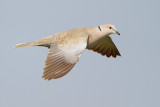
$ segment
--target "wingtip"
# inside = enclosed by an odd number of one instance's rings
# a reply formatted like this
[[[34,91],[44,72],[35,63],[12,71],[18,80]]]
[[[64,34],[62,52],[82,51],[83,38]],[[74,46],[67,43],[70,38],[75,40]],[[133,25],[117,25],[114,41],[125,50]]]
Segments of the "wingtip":
[[[48,81],[52,80],[47,78],[42,77],[44,80]]]
[[[42,78],[47,81],[50,81],[51,79],[45,77],[45,75],[43,75]]]
[[[120,52],[118,55],[119,56],[121,56]]]
[[[119,57],[117,56],[121,57],[121,56],[120,52],[119,54],[118,54],[113,58]]]

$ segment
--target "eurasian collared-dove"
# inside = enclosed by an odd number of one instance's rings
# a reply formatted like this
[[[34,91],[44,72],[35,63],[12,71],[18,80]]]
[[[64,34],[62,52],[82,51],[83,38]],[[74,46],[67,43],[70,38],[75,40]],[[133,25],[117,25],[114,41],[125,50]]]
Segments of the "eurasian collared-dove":
[[[79,59],[83,51],[86,49],[92,50],[103,55],[106,55],[107,57],[114,56],[112,57],[116,58],[116,56],[121,56],[119,52],[109,35],[112,34],[116,34],[120,35],[121,34],[117,32],[115,26],[110,24],[106,24],[96,27],[91,27],[76,29],[69,30],[64,32],[57,33],[53,35],[43,38],[40,40],[33,42],[26,43],[22,44],[17,44],[14,48],[30,46],[42,46],[47,47],[49,48],[49,52],[47,58],[45,62],[44,72],[43,73],[43,77],[45,80],[49,80],[59,78],[63,76],[69,72],[72,69]]]

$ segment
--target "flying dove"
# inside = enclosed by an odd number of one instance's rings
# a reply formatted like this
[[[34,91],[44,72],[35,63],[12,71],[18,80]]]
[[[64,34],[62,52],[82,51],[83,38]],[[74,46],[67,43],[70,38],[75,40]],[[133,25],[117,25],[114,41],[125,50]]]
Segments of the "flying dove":
[[[111,24],[106,24],[104,25],[103,25],[95,27],[89,27],[76,29],[72,29],[64,32],[57,33],[47,37],[43,38],[40,40],[32,42],[21,44],[17,44],[14,48],[24,47],[31,46],[40,46],[47,47],[49,48],[49,52],[46,60],[43,74],[43,78],[46,80],[56,79],[61,77],[67,74],[74,66],[78,61],[82,53],[85,49],[93,50],[95,52],[99,53],[104,56],[105,55],[108,57],[112,56],[112,57],[116,58],[116,56],[121,56],[119,52],[109,35],[112,34],[116,34],[120,35],[121,34],[117,31],[116,30],[115,26]]]

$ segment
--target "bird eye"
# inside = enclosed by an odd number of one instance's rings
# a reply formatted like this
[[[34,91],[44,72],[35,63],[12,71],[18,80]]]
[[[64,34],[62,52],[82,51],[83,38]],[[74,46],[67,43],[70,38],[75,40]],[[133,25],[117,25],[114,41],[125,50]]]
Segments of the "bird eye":
[[[109,27],[109,29],[112,29],[112,27]]]

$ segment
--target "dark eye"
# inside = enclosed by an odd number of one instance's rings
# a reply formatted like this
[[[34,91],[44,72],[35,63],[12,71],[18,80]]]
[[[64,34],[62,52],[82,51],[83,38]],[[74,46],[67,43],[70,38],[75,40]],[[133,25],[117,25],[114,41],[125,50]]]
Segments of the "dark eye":
[[[112,27],[109,27],[109,29],[112,29]]]

